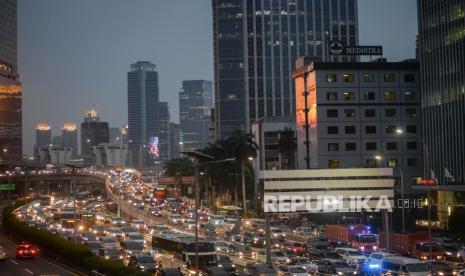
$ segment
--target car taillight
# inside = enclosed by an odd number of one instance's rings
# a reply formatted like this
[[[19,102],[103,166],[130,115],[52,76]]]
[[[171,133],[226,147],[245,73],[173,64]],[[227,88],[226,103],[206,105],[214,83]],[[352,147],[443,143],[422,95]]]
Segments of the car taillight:
[[[34,254],[35,254],[35,250],[31,250],[31,253]]]
[[[21,250],[17,253],[22,254],[23,254],[23,250]]]
[[[6,256],[6,252],[3,252],[3,256]]]

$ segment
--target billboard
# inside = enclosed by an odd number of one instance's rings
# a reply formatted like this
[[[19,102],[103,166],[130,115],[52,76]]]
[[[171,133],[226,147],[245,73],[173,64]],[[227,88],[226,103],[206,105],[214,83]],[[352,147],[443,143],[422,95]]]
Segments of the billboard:
[[[159,138],[157,137],[153,137],[149,139],[149,154],[154,158],[158,158],[160,154],[159,147]]]

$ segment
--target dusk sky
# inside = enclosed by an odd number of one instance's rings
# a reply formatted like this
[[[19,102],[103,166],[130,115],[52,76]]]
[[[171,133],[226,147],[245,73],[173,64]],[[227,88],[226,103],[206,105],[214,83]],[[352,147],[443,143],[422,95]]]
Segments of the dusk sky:
[[[23,144],[25,153],[31,153],[34,140],[34,124],[39,121],[50,122],[55,136],[59,133],[64,122],[73,121],[79,124],[83,118],[84,110],[95,105],[100,113],[101,119],[116,127],[127,122],[126,74],[130,64],[140,60],[148,60],[155,63],[159,72],[161,99],[169,102],[172,121],[178,122],[178,94],[182,80],[197,79],[213,80],[211,0],[78,0],[18,0],[18,51],[20,80],[23,84]],[[415,57],[415,40],[417,32],[416,0],[359,0],[359,36],[361,45],[384,45],[384,57],[394,61]]]

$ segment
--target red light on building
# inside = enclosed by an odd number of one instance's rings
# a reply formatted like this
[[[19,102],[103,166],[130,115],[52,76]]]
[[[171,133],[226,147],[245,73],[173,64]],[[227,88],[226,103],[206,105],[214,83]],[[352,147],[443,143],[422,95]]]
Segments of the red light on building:
[[[417,183],[421,185],[436,185],[436,180],[434,179],[419,179]]]

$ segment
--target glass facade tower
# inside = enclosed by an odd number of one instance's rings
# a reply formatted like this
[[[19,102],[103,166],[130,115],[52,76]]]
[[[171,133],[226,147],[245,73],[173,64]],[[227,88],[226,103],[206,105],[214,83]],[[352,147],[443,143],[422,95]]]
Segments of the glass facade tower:
[[[437,177],[440,185],[449,184],[464,184],[465,180],[464,170],[465,164],[465,49],[465,0],[418,0],[419,33],[418,48],[421,74],[423,121],[425,152],[425,177]]]
[[[356,57],[329,57],[327,46],[329,41],[338,40],[347,45],[356,45],[358,41],[357,0],[213,0],[213,28],[215,106],[215,126],[217,139],[225,139],[236,129],[249,130],[249,123],[265,116],[293,116],[295,108],[294,85],[290,74],[295,68],[294,62],[300,56],[312,56],[327,61],[356,61]]]

